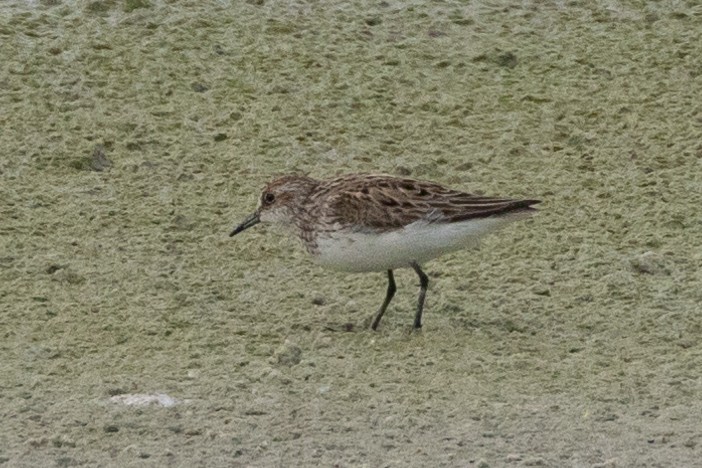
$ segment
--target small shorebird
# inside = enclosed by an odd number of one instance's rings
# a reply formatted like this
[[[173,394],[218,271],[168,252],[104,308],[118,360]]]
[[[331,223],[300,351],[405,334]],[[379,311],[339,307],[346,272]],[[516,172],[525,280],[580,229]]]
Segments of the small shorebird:
[[[387,271],[388,281],[386,296],[370,327],[375,331],[396,290],[393,269],[412,267],[419,277],[420,290],[414,324],[415,329],[421,328],[423,307],[429,279],[421,269],[420,264],[446,253],[464,248],[477,246],[479,238],[513,221],[528,217],[536,211],[531,206],[541,201],[532,199],[520,200],[480,196],[450,189],[435,183],[385,175],[363,174],[350,174],[327,180],[320,180],[298,175],[286,175],[269,182],[262,192],[258,209],[230,232],[233,236],[261,222],[278,223],[292,228],[316,262],[325,267],[353,272]]]

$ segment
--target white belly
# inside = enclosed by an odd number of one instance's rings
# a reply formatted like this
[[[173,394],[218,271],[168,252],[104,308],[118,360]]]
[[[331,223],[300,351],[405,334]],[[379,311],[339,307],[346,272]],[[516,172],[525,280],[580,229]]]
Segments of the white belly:
[[[465,248],[476,247],[481,237],[522,216],[505,216],[470,220],[448,224],[431,224],[424,221],[418,221],[398,230],[385,233],[377,233],[341,231],[325,237],[320,236],[317,240],[318,250],[315,260],[322,266],[338,270],[355,272],[378,271],[407,267],[413,262],[420,264],[449,252]]]

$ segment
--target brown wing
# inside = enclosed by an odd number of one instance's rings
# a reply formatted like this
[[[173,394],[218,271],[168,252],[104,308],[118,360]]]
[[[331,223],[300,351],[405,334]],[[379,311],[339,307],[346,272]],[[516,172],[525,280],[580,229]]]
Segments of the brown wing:
[[[385,231],[397,229],[421,219],[434,223],[448,223],[499,215],[519,211],[531,211],[530,206],[540,202],[536,200],[515,200],[481,196],[449,189],[431,182],[380,175],[354,175],[338,177],[325,183],[324,187],[315,195],[323,198],[329,214],[325,217],[328,222],[352,223],[360,228]]]

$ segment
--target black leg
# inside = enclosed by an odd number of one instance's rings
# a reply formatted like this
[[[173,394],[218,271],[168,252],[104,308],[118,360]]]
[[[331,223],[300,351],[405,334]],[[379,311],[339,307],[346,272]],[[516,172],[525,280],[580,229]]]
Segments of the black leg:
[[[417,329],[421,328],[422,326],[421,322],[423,309],[425,298],[429,281],[427,275],[422,271],[420,267],[416,262],[412,262],[411,265],[412,267],[418,275],[420,280],[420,291],[418,301],[418,305],[414,321],[414,328]]]
[[[388,286],[386,296],[384,301],[376,315],[372,323],[371,328],[374,330],[376,330],[382,317],[386,310],[396,291],[396,285],[394,279],[393,270],[387,270],[388,278]]]

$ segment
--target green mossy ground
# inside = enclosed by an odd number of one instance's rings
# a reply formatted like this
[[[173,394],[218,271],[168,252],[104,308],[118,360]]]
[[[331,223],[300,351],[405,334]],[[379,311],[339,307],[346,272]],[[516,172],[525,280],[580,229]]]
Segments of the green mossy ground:
[[[300,2],[89,1],[48,0],[0,3],[0,264],[0,464],[12,466],[692,466],[702,459],[702,40],[702,10],[696,2],[529,2]],[[273,175],[292,171],[323,177],[357,171],[412,175],[474,192],[543,199],[541,214],[487,239],[481,250],[456,253],[426,265],[431,281],[423,332],[409,333],[418,283],[412,271],[397,272],[398,293],[377,334],[362,327],[382,301],[386,283],[383,274],[351,275],[320,270],[286,237],[260,226],[230,240],[228,230],[255,206],[260,188]],[[109,397],[131,393],[166,393],[181,402],[172,408],[119,406]]]

